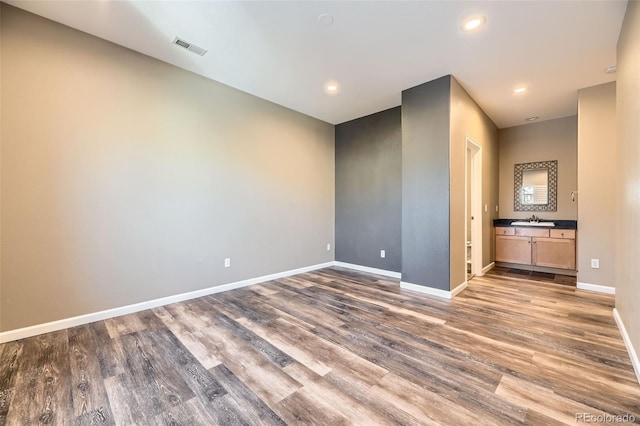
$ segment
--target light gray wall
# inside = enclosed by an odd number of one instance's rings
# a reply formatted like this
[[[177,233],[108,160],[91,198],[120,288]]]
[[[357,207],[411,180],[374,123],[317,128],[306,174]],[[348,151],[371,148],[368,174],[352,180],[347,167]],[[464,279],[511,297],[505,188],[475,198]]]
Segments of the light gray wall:
[[[336,208],[335,252],[337,261],[400,272],[401,268],[401,180],[402,176],[401,163],[401,108],[397,107],[338,125],[335,130]],[[379,257],[382,249],[387,253],[385,258]]]
[[[640,355],[640,279],[640,238],[640,166],[640,81],[638,77],[640,73],[640,2],[636,0],[629,0],[617,48],[617,76],[616,99],[618,158],[617,212],[616,245],[617,260],[616,269],[616,307],[625,326],[636,352],[636,360]],[[635,372],[640,380],[640,371]]]
[[[498,202],[498,128],[471,97],[456,79],[452,78],[451,89],[450,140],[450,233],[451,255],[451,288],[453,289],[466,281],[466,237],[464,233],[465,223],[465,172],[466,140],[468,136],[481,147],[482,165],[482,205],[487,207],[487,212],[483,209],[481,218],[482,227],[482,266],[487,267],[493,260],[493,219],[497,217],[495,207]]]
[[[615,287],[615,233],[612,225],[616,216],[617,158],[616,123],[616,83],[613,82],[583,89],[578,92],[578,207],[578,218],[580,230],[577,244],[578,282],[606,286]],[[600,259],[600,269],[592,269],[590,263],[593,258]]]
[[[450,96],[451,76],[445,76],[402,92],[402,281],[448,291],[450,290],[449,192],[449,144]]]
[[[333,253],[325,250],[334,237],[334,126],[327,124],[102,40],[2,4],[2,236],[0,330],[8,330],[334,260]],[[223,268],[225,257],[231,257],[231,268]]]
[[[499,130],[499,218],[525,218],[535,214],[545,219],[577,220],[577,203],[571,201],[571,191],[577,191],[577,116],[571,116],[563,118],[508,128]],[[558,160],[557,212],[532,212],[514,211],[514,165],[520,163]]]

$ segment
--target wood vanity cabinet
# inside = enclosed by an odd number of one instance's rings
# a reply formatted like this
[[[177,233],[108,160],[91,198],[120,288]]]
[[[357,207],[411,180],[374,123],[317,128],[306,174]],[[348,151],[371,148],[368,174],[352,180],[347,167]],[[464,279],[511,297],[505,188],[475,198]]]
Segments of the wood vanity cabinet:
[[[496,261],[501,262],[540,266],[553,268],[575,270],[576,261],[575,254],[575,246],[576,230],[571,230],[528,228],[506,227],[495,227],[495,236]]]

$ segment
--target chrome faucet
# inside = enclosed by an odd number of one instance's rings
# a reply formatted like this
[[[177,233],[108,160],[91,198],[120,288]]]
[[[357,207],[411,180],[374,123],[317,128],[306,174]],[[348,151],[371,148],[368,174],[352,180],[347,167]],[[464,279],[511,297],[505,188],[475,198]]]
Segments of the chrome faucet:
[[[539,222],[540,218],[539,218],[534,215],[533,214],[529,220],[531,222]]]

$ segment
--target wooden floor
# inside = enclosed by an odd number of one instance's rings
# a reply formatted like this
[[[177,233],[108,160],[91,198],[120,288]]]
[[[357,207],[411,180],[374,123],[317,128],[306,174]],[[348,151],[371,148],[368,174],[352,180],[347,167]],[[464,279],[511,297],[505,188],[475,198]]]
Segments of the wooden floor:
[[[468,288],[451,301],[400,290],[397,281],[337,268],[331,268],[0,345],[0,424],[15,425],[47,424],[66,425],[84,424],[155,425],[315,424],[319,425],[436,424],[450,425],[575,424],[576,413],[631,415],[640,423],[640,389],[612,315],[613,297],[564,286],[498,276],[474,277]]]

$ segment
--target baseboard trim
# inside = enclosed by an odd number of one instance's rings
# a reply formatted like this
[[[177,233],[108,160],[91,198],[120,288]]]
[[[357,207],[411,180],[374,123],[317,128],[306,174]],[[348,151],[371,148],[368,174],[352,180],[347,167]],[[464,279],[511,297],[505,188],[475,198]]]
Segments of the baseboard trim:
[[[592,284],[587,283],[577,282],[577,289],[585,290],[590,291],[609,294],[615,294],[615,289],[616,288],[607,286]]]
[[[483,276],[489,271],[495,267],[495,262],[491,262],[490,264],[482,268],[481,275],[482,276]]]
[[[406,282],[401,281],[400,286],[401,288],[422,293],[426,294],[447,299],[451,299],[464,290],[467,286],[467,282],[462,283],[451,291],[448,291],[425,286]]]
[[[640,360],[638,354],[635,350],[621,318],[617,309],[615,307],[613,310],[613,316],[616,323],[621,334],[630,358],[638,382],[640,385]]]
[[[467,288],[468,284],[468,282],[466,281],[459,285],[451,291],[452,297],[454,297]]]
[[[249,279],[193,291],[110,309],[31,326],[7,331],[0,333],[0,343],[4,343],[76,326],[137,312],[144,310],[213,294],[249,286],[273,280],[333,266],[334,261],[324,263],[282,272]]]
[[[333,264],[337,267],[341,267],[360,271],[375,274],[386,276],[399,279],[401,278],[401,273],[399,272],[392,271],[375,268],[354,264],[343,262],[338,261],[334,261]]]

